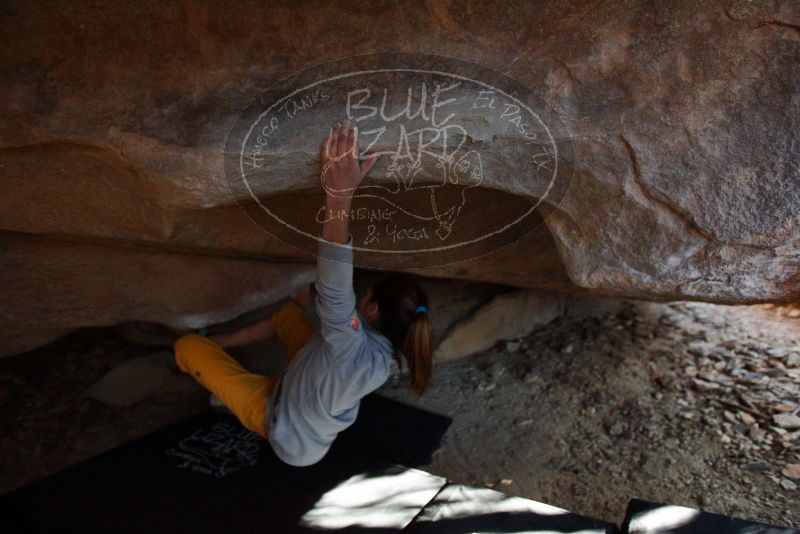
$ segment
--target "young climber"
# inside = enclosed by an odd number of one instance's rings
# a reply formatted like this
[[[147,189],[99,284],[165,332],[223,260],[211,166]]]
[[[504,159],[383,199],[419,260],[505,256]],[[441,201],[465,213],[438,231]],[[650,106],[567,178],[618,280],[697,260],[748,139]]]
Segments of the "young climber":
[[[236,333],[208,338],[197,334],[183,335],[174,345],[177,366],[214,394],[249,429],[267,439],[278,457],[288,464],[302,466],[314,464],[324,457],[337,435],[355,421],[361,398],[380,387],[389,377],[392,358],[406,362],[409,372],[409,389],[420,397],[431,384],[433,339],[427,310],[428,296],[413,279],[406,275],[394,273],[386,274],[356,302],[353,286],[352,243],[347,217],[326,217],[319,240],[314,297],[303,290],[268,319]],[[347,123],[334,127],[321,146],[322,181],[326,194],[326,209],[331,213],[349,212],[353,193],[376,160],[374,155],[359,163],[358,130]],[[279,379],[249,372],[225,352],[224,348],[270,337],[274,332],[285,348],[286,368]],[[311,299],[314,304],[314,314],[303,311]],[[318,329],[305,315],[315,315],[319,324]]]

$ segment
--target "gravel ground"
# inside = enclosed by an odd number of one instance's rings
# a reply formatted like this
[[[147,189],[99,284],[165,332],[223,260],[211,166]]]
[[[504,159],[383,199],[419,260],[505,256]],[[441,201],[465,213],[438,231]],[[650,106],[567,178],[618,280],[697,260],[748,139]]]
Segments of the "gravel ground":
[[[800,407],[800,308],[767,305],[739,307],[691,303],[644,303],[631,301],[611,315],[559,319],[527,336],[466,359],[439,365],[435,371],[436,386],[421,400],[407,394],[401,375],[393,377],[379,392],[452,417],[454,423],[431,464],[422,468],[456,482],[485,486],[619,523],[628,500],[634,496],[782,525],[800,525],[800,434],[793,426]],[[0,390],[3,458],[0,462],[0,492],[6,492],[169,424],[207,409],[207,395],[186,376],[178,375],[166,381],[159,393],[129,408],[110,408],[85,396],[86,389],[118,363],[154,350],[118,339],[107,330],[87,330],[27,354],[0,359]]]
[[[433,462],[424,469],[463,484],[482,485],[618,523],[632,496],[782,525],[800,525],[800,481],[791,464],[800,464],[800,433],[776,425],[772,415],[798,412],[800,388],[800,311],[789,307],[760,306],[735,307],[693,303],[660,304],[629,302],[614,316],[559,319],[529,335],[473,357],[441,365],[435,369],[436,388],[421,400],[413,400],[405,390],[403,377],[397,376],[380,393],[453,417],[454,422]]]

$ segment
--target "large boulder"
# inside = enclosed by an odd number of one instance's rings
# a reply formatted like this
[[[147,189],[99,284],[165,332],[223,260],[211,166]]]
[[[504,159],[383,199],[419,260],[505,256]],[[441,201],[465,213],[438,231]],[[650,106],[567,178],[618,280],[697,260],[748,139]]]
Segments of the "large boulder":
[[[20,352],[82,326],[141,320],[184,326],[225,319],[283,297],[313,274],[313,249],[298,247],[263,230],[241,210],[225,173],[226,141],[242,110],[274,82],[323,62],[375,52],[422,52],[469,60],[523,85],[542,102],[543,112],[570,139],[571,156],[562,162],[571,178],[536,226],[516,240],[450,264],[415,263],[413,254],[380,265],[426,276],[449,277],[576,293],[737,303],[796,300],[800,295],[800,68],[800,3],[678,0],[657,7],[634,0],[605,3],[546,1],[532,3],[430,1],[406,4],[378,3],[364,11],[344,2],[266,4],[262,2],[165,4],[157,2],[86,4],[6,2],[0,12],[0,115],[0,164],[3,192],[0,198],[0,327],[1,353]],[[479,226],[498,217],[516,201],[539,198],[541,190],[517,175],[519,138],[497,134],[463,108],[471,142],[480,147],[487,165],[478,191],[487,202],[464,223]],[[267,155],[270,165],[287,172],[262,192],[290,209],[307,204],[319,193],[317,143],[324,131],[309,130],[309,143],[283,146]]]
[[[537,327],[548,323],[564,314],[566,307],[564,298],[557,295],[550,295],[538,291],[518,290],[499,295],[456,326],[448,334],[437,346],[434,356],[437,361],[445,361],[457,359],[489,349],[499,340],[508,340],[524,336]]]
[[[81,327],[115,325],[128,322],[145,320],[163,324],[178,330],[196,328],[232,319],[247,311],[282,299],[314,279],[313,265],[297,263],[269,263],[210,255],[176,253],[133,248],[71,243],[40,237],[0,233],[0,249],[3,259],[1,308],[3,325],[1,354],[15,354],[39,346]]]

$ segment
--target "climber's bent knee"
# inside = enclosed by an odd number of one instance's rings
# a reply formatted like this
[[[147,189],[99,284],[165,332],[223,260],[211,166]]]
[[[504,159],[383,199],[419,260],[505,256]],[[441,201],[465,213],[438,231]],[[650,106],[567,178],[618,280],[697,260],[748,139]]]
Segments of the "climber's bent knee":
[[[208,339],[195,333],[191,333],[183,336],[177,340],[174,345],[175,358],[176,364],[181,371],[186,373],[190,372],[191,364],[190,362],[193,357],[197,357],[210,349],[214,350],[218,348],[216,344]]]

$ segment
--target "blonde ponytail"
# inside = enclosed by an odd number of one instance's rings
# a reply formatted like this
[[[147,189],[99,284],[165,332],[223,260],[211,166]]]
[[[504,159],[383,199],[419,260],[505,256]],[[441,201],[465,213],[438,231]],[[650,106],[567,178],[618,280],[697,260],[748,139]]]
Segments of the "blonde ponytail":
[[[432,383],[432,356],[433,338],[430,320],[426,312],[416,313],[410,324],[406,334],[402,350],[407,362],[410,376],[409,389],[416,395],[421,397]]]
[[[373,286],[373,300],[378,303],[379,313],[379,330],[392,342],[398,362],[401,365],[401,359],[397,356],[402,355],[409,370],[409,391],[421,397],[432,384],[432,378],[434,338],[427,309],[428,299],[424,291],[410,275],[403,273],[389,273]]]

